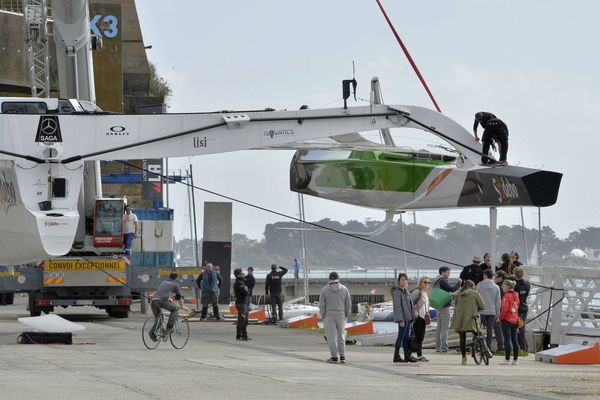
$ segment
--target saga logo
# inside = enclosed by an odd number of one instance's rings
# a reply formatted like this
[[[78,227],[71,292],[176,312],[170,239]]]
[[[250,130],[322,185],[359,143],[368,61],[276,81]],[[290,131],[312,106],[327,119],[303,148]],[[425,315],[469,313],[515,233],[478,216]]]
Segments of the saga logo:
[[[106,132],[107,137],[108,136],[127,136],[130,134],[125,127],[116,125],[118,126],[113,126],[108,129],[110,130]]]
[[[509,181],[506,177],[493,177],[492,181],[494,189],[498,195],[498,201],[501,203],[506,200],[513,199],[519,199],[519,194],[517,186]]]
[[[41,116],[39,122],[35,142],[47,144],[62,142],[62,138],[58,116]]]
[[[286,136],[291,136],[295,135],[295,130],[292,128],[288,129],[268,130],[264,130],[264,136],[272,139],[277,137]]]

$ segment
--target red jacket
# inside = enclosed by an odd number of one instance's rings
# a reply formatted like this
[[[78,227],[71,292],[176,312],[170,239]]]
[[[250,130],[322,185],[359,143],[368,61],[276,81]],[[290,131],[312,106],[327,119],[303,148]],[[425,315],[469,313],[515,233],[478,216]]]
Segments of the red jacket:
[[[503,320],[515,325],[517,324],[518,316],[518,311],[520,302],[518,294],[512,290],[505,293],[502,299],[502,304],[499,316],[498,315],[499,320]]]

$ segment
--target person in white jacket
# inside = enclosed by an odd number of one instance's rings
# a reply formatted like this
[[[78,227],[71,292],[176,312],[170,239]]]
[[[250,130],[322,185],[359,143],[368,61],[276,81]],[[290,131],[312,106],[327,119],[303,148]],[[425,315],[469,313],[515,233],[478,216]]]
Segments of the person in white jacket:
[[[491,269],[486,269],[484,272],[484,280],[477,284],[476,290],[479,292],[485,304],[485,308],[480,312],[481,324],[486,327],[487,332],[486,341],[487,345],[491,350],[492,339],[492,335],[494,331],[494,325],[498,317],[502,303],[501,300],[501,296],[499,287],[493,280],[494,274]]]
[[[329,284],[322,289],[319,298],[319,303],[320,313],[323,319],[326,336],[330,351],[331,357],[325,361],[332,363],[337,363],[339,354],[339,363],[346,363],[345,352],[345,324],[351,314],[351,309],[352,305],[350,295],[348,290],[344,285],[340,284],[337,272],[331,272],[329,276]]]

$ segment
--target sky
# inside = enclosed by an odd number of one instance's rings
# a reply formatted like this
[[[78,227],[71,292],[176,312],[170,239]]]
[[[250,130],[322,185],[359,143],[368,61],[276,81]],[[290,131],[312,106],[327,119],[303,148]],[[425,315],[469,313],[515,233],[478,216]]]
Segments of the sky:
[[[600,113],[600,59],[596,42],[600,36],[600,1],[444,0],[401,1],[380,0],[428,84],[444,114],[471,130],[475,111],[491,111],[509,125],[510,135],[508,163],[564,173],[557,204],[542,210],[542,224],[551,226],[562,239],[572,231],[590,226],[600,226],[600,185],[593,175],[593,157],[600,144],[598,117]],[[233,1],[144,0],[136,2],[145,45],[152,45],[147,56],[173,90],[168,112],[213,111],[227,109],[297,109],[305,103],[312,108],[341,107],[341,80],[352,78],[352,61],[356,64],[357,97],[369,100],[370,78],[379,76],[386,104],[410,104],[434,108],[383,18],[375,0]],[[293,151],[243,151],[239,152],[169,160],[170,171],[186,170],[192,162],[196,185],[286,214],[298,216],[297,194],[289,190],[289,166]],[[307,220],[384,220],[384,212],[304,196]],[[467,224],[490,224],[487,208],[416,212],[417,223],[440,229],[453,220]],[[233,203],[233,231],[260,240],[266,224],[283,218]],[[191,237],[186,188],[170,186],[170,204],[176,211],[175,238]],[[506,208],[498,210],[498,225],[521,224],[519,208]],[[214,196],[196,192],[199,238],[202,230],[203,201],[223,201]],[[537,209],[524,209],[525,226],[537,228]]]

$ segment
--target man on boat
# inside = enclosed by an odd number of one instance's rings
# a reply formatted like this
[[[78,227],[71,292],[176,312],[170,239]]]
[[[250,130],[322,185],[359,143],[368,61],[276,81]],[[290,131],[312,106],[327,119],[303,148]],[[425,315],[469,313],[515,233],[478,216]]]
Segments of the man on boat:
[[[473,132],[476,140],[480,140],[477,131],[478,124],[485,128],[482,137],[482,143],[483,147],[482,152],[482,164],[490,164],[494,162],[489,156],[489,149],[493,141],[497,142],[500,146],[500,164],[507,165],[508,136],[509,134],[508,128],[504,122],[491,113],[482,111],[475,114],[475,118],[473,128]]]
[[[345,363],[345,325],[351,314],[351,310],[352,306],[349,292],[347,288],[339,282],[339,275],[335,272],[331,272],[329,276],[329,284],[322,289],[319,298],[319,303],[320,313],[323,319],[325,331],[330,350],[331,357],[326,361],[332,363]]]
[[[271,264],[271,272],[266,277],[265,292],[266,296],[270,296],[271,307],[272,309],[271,322],[276,322],[277,320],[276,305],[278,308],[278,316],[279,320],[283,320],[283,306],[282,283],[282,278],[288,271],[288,269],[282,266],[278,266],[275,264]],[[278,272],[278,268],[282,270]]]

